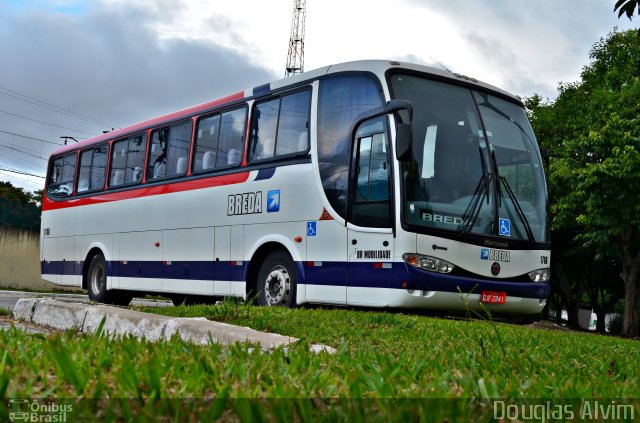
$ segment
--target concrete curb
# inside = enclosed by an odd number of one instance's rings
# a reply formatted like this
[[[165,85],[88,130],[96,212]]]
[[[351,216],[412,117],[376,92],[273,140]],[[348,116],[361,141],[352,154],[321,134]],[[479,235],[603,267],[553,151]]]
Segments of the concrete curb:
[[[85,303],[91,303],[86,294],[74,293],[57,293],[37,292],[15,291],[8,291],[0,289],[3,296],[8,296],[22,298],[30,297],[43,298],[49,298],[58,300]],[[168,300],[164,300],[133,297],[131,304],[138,304],[150,307],[157,306],[157,307],[172,306],[172,302]]]
[[[168,340],[175,335],[186,341],[202,345],[208,344],[211,340],[216,343],[227,344],[247,342],[259,344],[262,349],[269,350],[279,347],[286,347],[298,341],[296,338],[270,333],[260,332],[247,327],[238,326],[212,321],[202,318],[177,318],[141,312],[105,305],[94,305],[44,298],[21,298],[15,305],[13,315],[15,319],[60,330],[74,330],[85,333],[95,333],[104,318],[103,332],[120,336],[130,335],[152,342]],[[335,348],[323,345],[311,345],[311,351],[318,352],[336,353]]]

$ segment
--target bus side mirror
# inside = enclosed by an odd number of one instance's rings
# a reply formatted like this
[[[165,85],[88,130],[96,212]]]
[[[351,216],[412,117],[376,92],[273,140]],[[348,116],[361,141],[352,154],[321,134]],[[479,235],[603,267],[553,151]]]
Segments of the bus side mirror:
[[[387,102],[385,108],[387,113],[396,113],[397,122],[396,127],[396,159],[402,162],[407,162],[411,160],[412,148],[412,132],[413,106],[411,102],[404,100],[392,100]],[[403,119],[398,112],[406,113]]]
[[[396,157],[398,161],[404,162],[408,162],[411,160],[412,152],[412,131],[411,124],[403,123],[398,123],[396,126]]]

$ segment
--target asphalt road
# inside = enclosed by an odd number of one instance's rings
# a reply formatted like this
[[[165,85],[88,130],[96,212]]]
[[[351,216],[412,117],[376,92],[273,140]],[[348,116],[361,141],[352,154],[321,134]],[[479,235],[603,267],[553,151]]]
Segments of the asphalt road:
[[[52,332],[52,330],[44,327],[40,327],[33,325],[14,321],[0,317],[0,330],[9,330],[12,325],[17,328],[29,333],[35,333],[46,334]]]

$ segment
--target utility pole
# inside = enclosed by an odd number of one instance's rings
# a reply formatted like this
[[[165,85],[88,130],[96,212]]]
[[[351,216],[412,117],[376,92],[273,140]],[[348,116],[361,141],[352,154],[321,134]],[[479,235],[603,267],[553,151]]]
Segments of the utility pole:
[[[306,0],[294,0],[294,6],[292,20],[291,30],[286,67],[285,77],[286,77],[304,72],[304,43],[305,29],[306,7]]]

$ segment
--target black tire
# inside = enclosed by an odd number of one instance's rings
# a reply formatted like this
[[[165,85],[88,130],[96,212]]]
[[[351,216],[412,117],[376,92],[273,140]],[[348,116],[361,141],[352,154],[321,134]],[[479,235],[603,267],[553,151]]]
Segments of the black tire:
[[[132,295],[128,293],[119,291],[107,291],[106,286],[108,272],[106,262],[102,254],[97,254],[92,259],[89,265],[86,284],[88,292],[89,299],[93,301],[109,304],[124,306],[128,306],[132,298]]]
[[[272,252],[268,255],[262,264],[258,274],[256,287],[258,292],[257,299],[257,303],[261,306],[275,306],[294,307],[296,303],[297,270],[293,261],[289,254],[285,251],[280,250]]]

